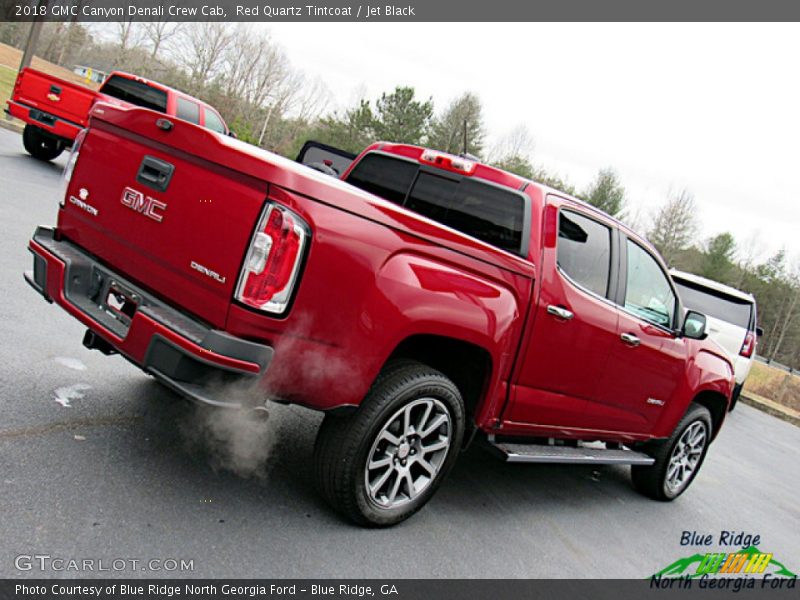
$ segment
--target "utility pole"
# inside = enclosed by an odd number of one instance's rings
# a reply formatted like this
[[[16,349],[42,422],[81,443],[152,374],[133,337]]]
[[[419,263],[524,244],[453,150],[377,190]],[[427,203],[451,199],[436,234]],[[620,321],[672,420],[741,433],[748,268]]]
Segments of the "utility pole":
[[[19,68],[20,72],[24,68],[30,66],[36,48],[43,23],[42,16],[43,8],[47,7],[49,0],[39,0],[37,7],[37,15],[32,22],[30,31],[25,46]]]

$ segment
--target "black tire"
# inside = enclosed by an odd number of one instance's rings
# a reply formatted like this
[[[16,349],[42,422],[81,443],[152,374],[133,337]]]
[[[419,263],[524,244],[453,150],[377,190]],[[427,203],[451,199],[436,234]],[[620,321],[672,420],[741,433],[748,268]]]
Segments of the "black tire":
[[[742,389],[744,384],[735,384],[730,404],[728,409],[729,413],[733,411],[736,405],[741,394]]]
[[[640,449],[654,458],[656,462],[650,466],[633,466],[631,472],[633,485],[636,490],[646,496],[661,501],[672,501],[686,491],[700,470],[708,450],[712,433],[712,421],[710,412],[704,406],[692,403],[689,409],[679,423],[669,439],[646,444]],[[667,479],[670,460],[677,445],[689,428],[694,426],[697,422],[704,428],[705,438],[699,460],[685,482],[679,489],[671,489]]]
[[[404,360],[388,364],[378,377],[356,412],[346,417],[326,415],[315,442],[314,457],[315,479],[322,495],[333,508],[359,525],[370,527],[382,527],[394,525],[410,517],[428,502],[454,465],[461,446],[465,424],[465,413],[461,394],[453,382],[437,370],[413,361]],[[384,440],[383,435],[391,431],[392,426],[405,416],[405,409],[415,423],[427,423],[430,427],[446,413],[448,420],[425,436],[425,426],[421,427],[417,436],[407,434],[400,429],[395,432],[403,443],[395,445]],[[372,495],[368,487],[370,478],[369,462],[377,456],[379,461],[392,461],[374,479],[384,481]],[[427,448],[441,444],[444,436],[450,441],[445,450],[426,455]],[[400,505],[389,505],[389,487],[394,487],[398,480],[405,491],[394,490],[392,500]],[[431,467],[435,462],[437,471],[430,478],[428,468],[420,471],[422,462]],[[421,482],[420,491],[416,491],[414,476]],[[387,492],[379,498],[375,497],[383,488],[385,484]],[[391,471],[386,481],[381,475]],[[381,498],[387,502],[386,506],[379,505]],[[429,414],[437,417],[426,422]],[[401,476],[401,469],[409,479]],[[429,462],[425,456],[433,457]]]
[[[45,161],[53,160],[61,154],[65,147],[63,143],[51,137],[46,135],[38,128],[29,124],[25,126],[23,133],[23,144],[27,152],[37,159]]]

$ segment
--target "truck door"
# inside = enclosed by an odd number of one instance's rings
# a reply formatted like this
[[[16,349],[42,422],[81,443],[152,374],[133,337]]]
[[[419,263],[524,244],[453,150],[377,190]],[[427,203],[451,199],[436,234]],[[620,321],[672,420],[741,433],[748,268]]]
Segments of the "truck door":
[[[512,391],[512,400],[504,419],[508,424],[579,427],[593,427],[585,415],[586,408],[607,363],[612,344],[616,341],[618,312],[611,299],[616,292],[618,238],[614,225],[589,209],[553,196],[548,196],[543,231],[544,248],[539,270],[540,288],[538,300],[532,308],[530,319],[532,329],[522,352]]]
[[[687,351],[686,340],[675,333],[679,316],[677,296],[664,269],[653,254],[635,241],[621,234],[621,263],[618,301],[620,314],[617,335],[613,341],[608,364],[604,372],[594,401],[589,403],[587,414],[597,420],[608,420],[615,425],[614,429],[633,433],[650,432],[682,382]]]

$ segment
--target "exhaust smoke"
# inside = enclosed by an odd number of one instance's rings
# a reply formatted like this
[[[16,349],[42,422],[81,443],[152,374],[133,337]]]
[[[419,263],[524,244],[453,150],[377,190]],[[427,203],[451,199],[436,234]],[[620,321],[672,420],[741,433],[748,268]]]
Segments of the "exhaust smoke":
[[[180,425],[180,430],[189,451],[195,453],[199,451],[207,454],[213,471],[223,470],[231,472],[241,477],[262,479],[266,478],[269,468],[269,460],[280,437],[281,426],[285,419],[288,407],[268,401],[264,404],[241,409],[223,408],[195,405],[185,420]],[[264,394],[263,390],[252,390],[250,398],[254,398],[256,393]]]

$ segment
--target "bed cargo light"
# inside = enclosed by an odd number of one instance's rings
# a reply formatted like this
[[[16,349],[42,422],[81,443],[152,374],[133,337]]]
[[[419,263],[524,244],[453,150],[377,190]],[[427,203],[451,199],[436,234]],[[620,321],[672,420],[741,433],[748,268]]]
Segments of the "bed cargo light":
[[[477,166],[476,162],[465,158],[434,150],[426,149],[422,154],[420,161],[430,165],[448,170],[463,173],[469,175],[473,174]]]

